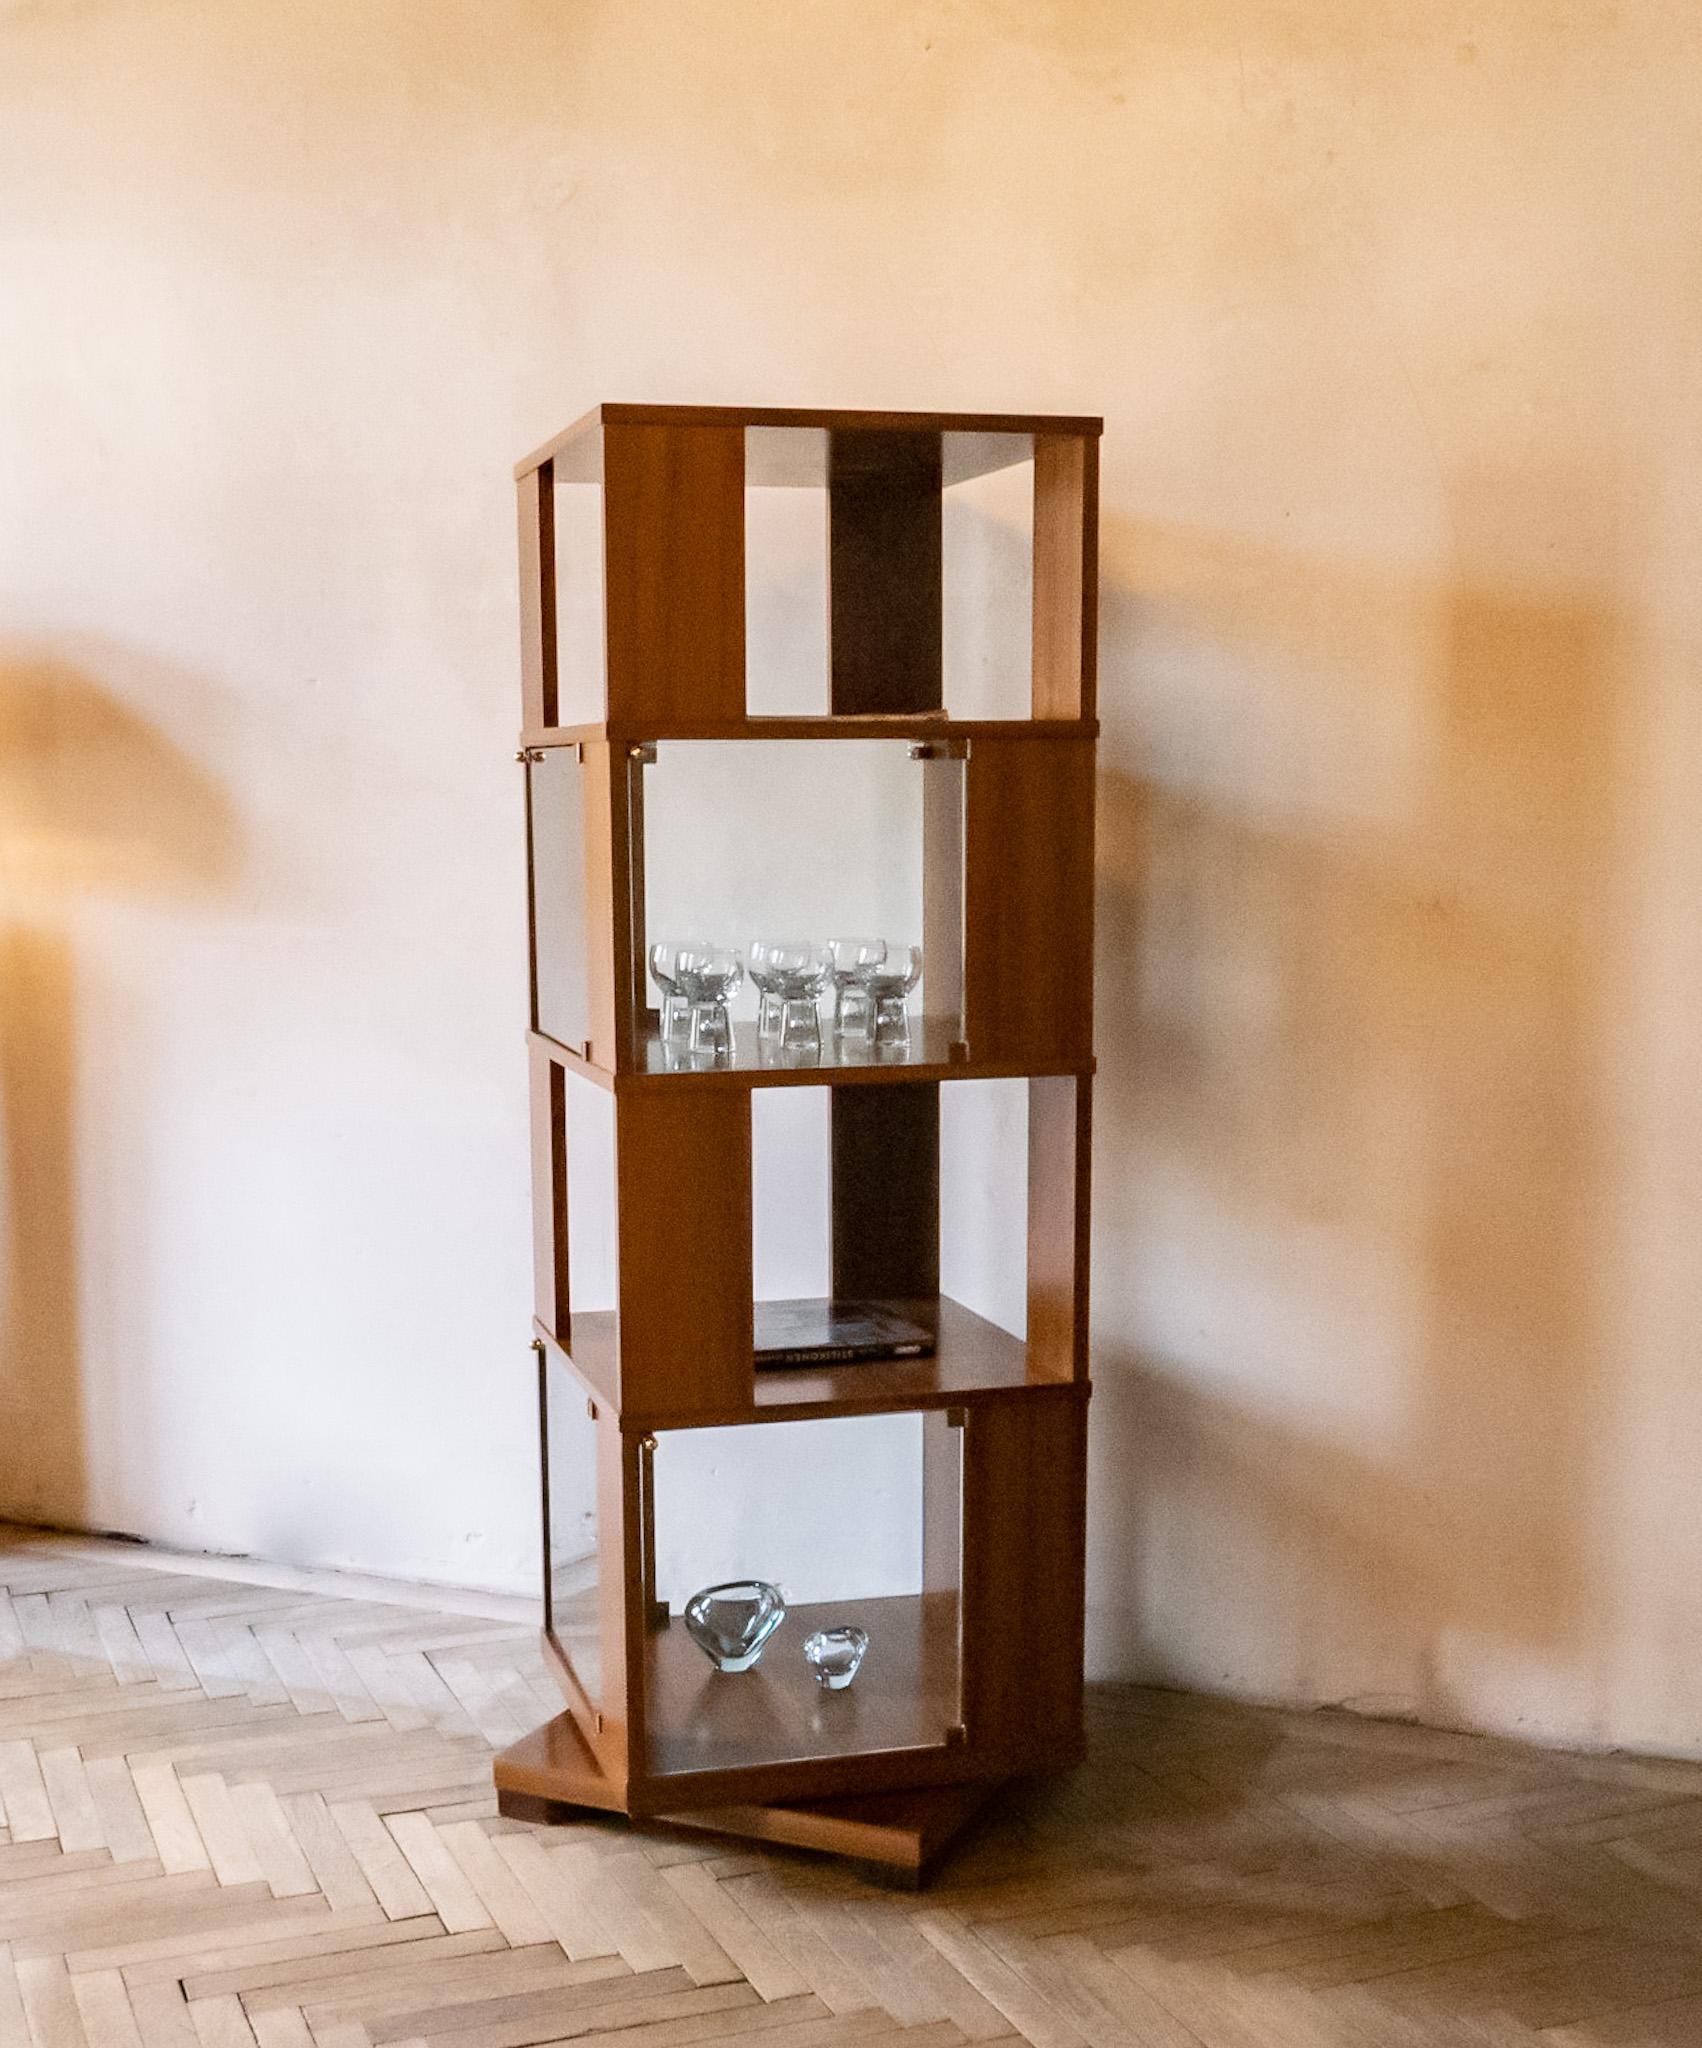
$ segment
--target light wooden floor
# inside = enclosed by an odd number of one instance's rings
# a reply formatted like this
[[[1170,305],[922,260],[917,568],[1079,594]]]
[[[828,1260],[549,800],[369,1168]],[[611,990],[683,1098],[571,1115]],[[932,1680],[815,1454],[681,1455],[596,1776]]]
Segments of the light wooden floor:
[[[542,1832],[496,1819],[488,1788],[489,1751],[557,1709],[517,1604],[457,1601],[454,1613],[393,1588],[225,1577],[139,1561],[133,1550],[0,1533],[0,2048],[362,2048],[381,2043],[491,2048],[574,2040],[594,2048],[671,2048],[760,2034],[764,2048],[951,2048],[962,2040],[1024,2040],[1040,2048],[1409,2048],[1409,2044],[1702,2044],[1702,1767],[1563,1757],[1335,1717],[1271,1715],[1134,1690],[1095,1696],[1093,1761],[1070,1780],[1008,1800],[926,1895],[872,1892],[833,1864],[639,1836],[613,1823]]]

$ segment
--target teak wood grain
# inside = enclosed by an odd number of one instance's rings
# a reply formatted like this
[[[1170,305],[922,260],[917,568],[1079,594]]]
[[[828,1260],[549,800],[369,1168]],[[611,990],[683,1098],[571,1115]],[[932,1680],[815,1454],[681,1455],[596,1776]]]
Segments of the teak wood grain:
[[[967,766],[964,875],[965,1027],[970,1054],[977,1059],[1028,1061],[1038,1065],[1091,1057],[1095,749],[1086,741],[1064,740],[1041,744],[983,740],[973,744]]]
[[[830,433],[828,470],[830,707],[835,714],[915,714],[942,704],[942,484],[939,434],[859,432]]]
[[[917,1082],[886,1087],[835,1089],[831,1095],[831,1293],[842,1300],[937,1296],[939,1289],[939,1083]]]
[[[623,974],[628,896],[624,827],[625,761],[608,742],[587,742],[582,749],[582,791],[584,824],[585,948],[585,1007],[589,1035],[587,1064],[613,1069],[630,1025],[630,999]]]
[[[535,470],[520,474],[517,483],[523,707],[525,727],[541,729],[556,725],[558,706],[558,662],[553,465],[548,460]]]
[[[665,721],[678,717],[742,718],[745,708],[744,450],[742,429],[696,425],[608,425],[604,431],[604,506],[608,712],[611,720]]]
[[[1091,1081],[1086,1075],[1033,1077],[1028,1082],[1027,1297],[1027,1338],[1031,1377],[1054,1380],[1087,1379],[1089,1369],[1086,1312],[1089,1283],[1091,1140]]]
[[[1032,710],[1035,718],[1094,718],[1096,706],[1098,442],[1092,437],[1041,433],[1035,437],[1032,590]]]
[[[1018,1408],[987,1406],[971,1411],[966,1432],[963,1583],[964,1709],[968,1752],[979,1761],[1015,1773],[1058,1766],[1080,1757],[1082,1741],[1087,1389],[1072,1386]]]
[[[708,1411],[749,1408],[752,1400],[753,1320],[750,1098],[744,1092],[671,1094],[658,1090],[616,1097],[617,1237],[621,1406],[684,1420]]]

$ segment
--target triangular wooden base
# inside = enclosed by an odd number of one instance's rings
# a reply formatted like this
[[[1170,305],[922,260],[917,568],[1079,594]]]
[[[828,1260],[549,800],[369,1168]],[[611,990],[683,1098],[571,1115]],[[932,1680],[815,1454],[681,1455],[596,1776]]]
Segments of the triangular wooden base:
[[[830,1853],[853,1860],[869,1877],[900,1888],[919,1888],[953,1840],[999,1787],[980,1783],[768,1805],[735,1804],[646,1817],[644,1825],[676,1831],[722,1835]],[[585,1744],[569,1713],[563,1713],[499,1755],[493,1767],[500,1811],[509,1817],[542,1823],[562,1822],[586,1811],[622,1813],[622,1803]]]

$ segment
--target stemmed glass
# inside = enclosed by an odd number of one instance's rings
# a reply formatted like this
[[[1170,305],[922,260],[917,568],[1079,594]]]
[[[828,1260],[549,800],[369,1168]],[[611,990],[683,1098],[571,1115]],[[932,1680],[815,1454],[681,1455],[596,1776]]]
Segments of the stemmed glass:
[[[922,972],[922,953],[920,947],[887,944],[883,961],[858,969],[857,981],[868,1003],[867,1033],[876,1048],[896,1049],[909,1043],[907,999],[918,983]]]
[[[866,1031],[869,998],[859,979],[863,972],[880,964],[886,957],[886,941],[876,938],[840,938],[829,942],[835,997],[833,1028],[838,1037],[858,1028]]]
[[[831,949],[817,942],[804,940],[752,941],[749,951],[751,977],[759,991],[758,1040],[772,1042],[784,1053],[819,1053],[821,1042],[817,1005],[833,974]]]
[[[673,954],[672,975],[678,999],[686,1005],[688,1054],[709,1053],[719,1060],[732,1057],[732,1033],[727,1004],[744,981],[744,963],[736,951],[715,944],[695,943],[678,945]]]
[[[677,961],[682,954],[702,953],[709,950],[708,942],[695,940],[660,940],[651,945],[647,954],[650,972],[663,997],[660,1019],[660,1034],[664,1044],[687,1029],[689,1007],[680,987],[677,974]]]

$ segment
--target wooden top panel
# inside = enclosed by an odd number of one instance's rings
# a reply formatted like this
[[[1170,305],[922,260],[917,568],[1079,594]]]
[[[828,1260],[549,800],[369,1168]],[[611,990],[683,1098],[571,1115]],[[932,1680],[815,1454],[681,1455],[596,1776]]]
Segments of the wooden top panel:
[[[792,430],[800,433],[851,432],[933,432],[963,436],[1102,435],[1103,419],[1095,416],[937,412],[894,412],[845,409],[604,404],[594,407],[515,466],[518,478],[594,439],[604,425],[705,426]],[[776,448],[773,478],[753,474],[752,481],[783,484],[814,481],[812,456],[794,471],[794,458]],[[959,467],[956,480],[979,470]],[[1001,466],[990,450],[986,467]]]

